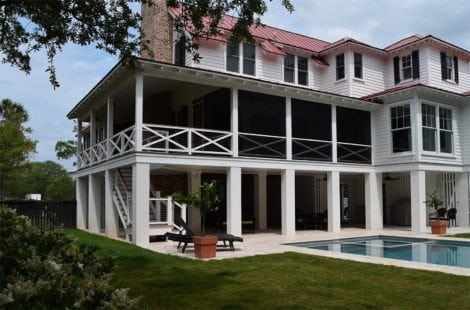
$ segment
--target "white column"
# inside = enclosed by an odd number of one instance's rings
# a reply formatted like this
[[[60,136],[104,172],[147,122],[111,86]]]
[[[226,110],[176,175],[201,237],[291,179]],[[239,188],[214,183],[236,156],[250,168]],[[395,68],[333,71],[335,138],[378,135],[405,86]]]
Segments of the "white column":
[[[107,100],[107,126],[106,131],[108,143],[107,141],[107,151],[108,159],[111,155],[112,145],[110,140],[113,135],[114,127],[114,105],[112,97],[108,97]]]
[[[266,172],[259,172],[255,177],[255,181],[254,185],[255,187],[254,191],[255,201],[255,210],[257,225],[258,229],[266,229],[267,227],[267,176]]]
[[[101,189],[99,175],[95,174],[90,174],[88,177],[88,207],[89,205],[88,220],[89,229],[91,232],[100,233],[100,222],[101,210],[100,206],[101,200]]]
[[[281,215],[282,235],[291,236],[295,235],[295,184],[295,170],[291,169],[281,170]]]
[[[227,172],[227,233],[232,234],[236,236],[241,236],[242,232],[242,228],[241,191],[241,167],[230,167]]]
[[[333,162],[337,162],[337,132],[336,113],[336,107],[337,106],[333,105],[331,107],[331,131],[332,137],[331,135],[332,141],[332,160]]]
[[[193,208],[195,207],[188,206],[187,215],[188,213],[188,224],[193,232],[197,233],[201,232],[201,218],[199,209]],[[188,175],[188,192],[191,193],[196,191],[200,189],[201,183],[201,171],[191,171]]]
[[[336,232],[334,233],[340,232],[341,227],[340,216],[340,176],[339,171],[331,171],[333,172],[328,172],[327,177],[327,192],[328,224],[328,231],[331,232]]]
[[[95,110],[91,110],[90,115],[90,147],[94,146],[96,143],[96,112]]]
[[[382,177],[381,173],[372,172],[365,175],[365,213],[366,229],[373,230],[379,229],[383,229],[383,222],[382,181]]]
[[[456,173],[456,185],[457,203],[456,210],[457,208],[456,221],[456,225],[462,227],[466,227],[470,226],[469,219],[469,175],[468,171],[463,173]]]
[[[286,159],[288,160],[292,160],[292,102],[291,97],[286,97],[286,110],[285,108],[286,118],[285,120],[286,124]]]
[[[232,141],[232,145],[233,157],[238,157],[238,134],[239,128],[238,101],[238,89],[236,88],[231,88],[231,119]]]
[[[82,120],[78,119],[77,122],[78,122],[77,127],[77,168],[80,168],[81,166],[81,161],[79,156],[78,155],[82,150],[83,146],[82,145]],[[78,195],[77,196],[78,198]]]
[[[87,229],[86,221],[87,217],[88,195],[88,177],[80,177],[76,179],[76,188],[77,210],[77,229]]]
[[[146,163],[134,163],[132,166],[132,240],[134,244],[146,248],[149,246],[149,200],[150,178],[150,165]]]
[[[143,132],[142,134],[143,118],[143,86],[144,88],[143,81],[143,75],[140,73],[135,76],[135,139],[136,151],[142,151],[142,138]]]
[[[119,220],[119,216],[113,202],[114,175],[112,170],[106,170],[105,173],[105,229],[107,237],[118,238],[119,223],[118,225]]]
[[[426,232],[426,207],[425,203],[426,199],[426,180],[425,171],[410,171],[411,200],[411,222],[412,226],[411,228],[413,232]]]

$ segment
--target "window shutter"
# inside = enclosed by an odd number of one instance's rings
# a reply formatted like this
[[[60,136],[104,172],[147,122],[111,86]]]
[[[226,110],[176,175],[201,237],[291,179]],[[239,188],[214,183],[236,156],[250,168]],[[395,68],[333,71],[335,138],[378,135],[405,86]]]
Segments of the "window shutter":
[[[411,53],[412,59],[412,66],[413,74],[412,72],[413,78],[414,79],[419,79],[420,72],[419,61],[419,50],[416,50]]]
[[[397,55],[397,57],[394,57],[394,76],[395,84],[398,84],[400,81],[400,59]]]
[[[441,68],[442,80],[447,80],[448,76],[447,78],[446,61],[446,53],[442,52],[440,53],[441,57]]]
[[[455,82],[458,83],[459,83],[459,78],[458,59],[455,55],[453,58],[454,64],[454,70]]]

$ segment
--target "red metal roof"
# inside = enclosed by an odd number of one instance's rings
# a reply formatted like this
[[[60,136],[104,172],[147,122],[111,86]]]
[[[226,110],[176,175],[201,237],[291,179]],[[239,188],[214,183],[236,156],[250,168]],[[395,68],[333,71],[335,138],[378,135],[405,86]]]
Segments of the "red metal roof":
[[[288,55],[280,49],[271,42],[267,40],[266,40],[262,42],[261,43],[261,47],[267,52],[283,56]]]
[[[399,48],[412,43],[421,39],[422,39],[422,36],[417,34],[414,34],[414,35],[407,37],[396,42],[384,48],[384,50],[388,52]]]

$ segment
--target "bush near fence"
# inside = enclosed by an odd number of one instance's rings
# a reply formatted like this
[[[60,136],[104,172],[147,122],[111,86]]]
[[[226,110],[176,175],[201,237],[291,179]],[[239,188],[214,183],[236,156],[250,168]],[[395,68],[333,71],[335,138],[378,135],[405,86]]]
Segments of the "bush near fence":
[[[76,201],[39,201],[29,200],[27,201],[0,201],[0,205],[8,207],[15,210],[17,214],[26,216],[30,218],[32,224],[42,229],[47,228],[58,228],[56,227],[72,228],[76,228]]]

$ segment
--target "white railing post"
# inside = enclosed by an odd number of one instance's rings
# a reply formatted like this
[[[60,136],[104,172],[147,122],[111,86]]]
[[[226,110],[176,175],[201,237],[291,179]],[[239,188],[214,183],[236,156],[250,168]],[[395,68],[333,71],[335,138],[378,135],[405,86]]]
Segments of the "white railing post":
[[[183,203],[182,205],[181,203],[181,217],[186,223],[187,221],[187,205]]]
[[[144,74],[140,73],[135,76],[135,143],[137,152],[142,152],[143,120],[143,94],[144,90],[143,79],[143,75]]]
[[[109,159],[112,155],[112,149],[111,138],[113,135],[114,126],[113,128],[114,118],[114,106],[112,98],[108,96],[107,101],[107,128],[106,132],[107,136],[106,151],[106,159]]]
[[[191,155],[192,153],[192,129],[189,129],[188,131],[187,142],[188,154]]]
[[[78,169],[81,168],[82,164],[81,155],[80,155],[82,151],[82,120],[79,119],[78,122],[77,142],[77,167]]]
[[[337,161],[337,127],[336,118],[337,120],[336,113],[336,107],[337,106],[333,105],[331,107],[331,121],[332,145],[332,160],[335,164]]]
[[[285,123],[286,129],[286,159],[288,160],[292,160],[292,106],[291,97],[286,97],[286,107],[285,111],[286,115]]]
[[[231,88],[231,120],[232,142],[232,151],[233,157],[238,157],[239,149],[239,145],[238,134],[239,128],[238,124],[239,120],[238,109],[238,89],[236,88]]]
[[[167,211],[167,221],[168,225],[172,225],[174,224],[173,211],[173,204],[172,197],[170,196],[168,196]]]

